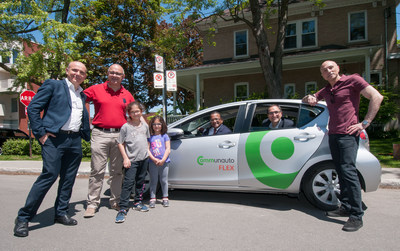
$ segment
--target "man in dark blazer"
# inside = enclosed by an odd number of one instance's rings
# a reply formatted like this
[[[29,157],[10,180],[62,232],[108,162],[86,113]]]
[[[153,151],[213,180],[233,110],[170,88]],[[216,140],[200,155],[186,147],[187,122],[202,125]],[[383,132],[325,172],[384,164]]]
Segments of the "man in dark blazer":
[[[55,213],[54,222],[66,225],[76,225],[78,222],[67,214],[71,195],[77,172],[81,162],[82,156],[82,152],[81,139],[90,140],[90,135],[89,116],[85,104],[86,97],[80,85],[86,78],[87,74],[87,70],[84,64],[80,62],[74,61],[69,64],[66,70],[67,79],[61,80],[46,80],[38,90],[28,107],[28,115],[33,133],[38,140],[42,148],[42,153],[43,165],[42,172],[33,185],[27,197],[25,205],[19,211],[15,222],[14,235],[20,237],[27,237],[29,232],[28,223],[36,214],[46,194],[58,177],[60,175],[57,197],[54,205]],[[43,111],[43,117],[39,114]]]
[[[211,127],[207,128],[203,133],[203,135],[216,135],[229,134],[233,132],[227,127],[228,126],[223,125],[223,121],[219,112],[215,111],[211,113],[210,118]]]
[[[282,111],[279,105],[274,104],[270,106],[269,106],[267,110],[267,113],[268,119],[266,119],[262,122],[262,126],[270,129],[289,128],[294,127],[294,123],[292,120],[288,119],[282,117]]]

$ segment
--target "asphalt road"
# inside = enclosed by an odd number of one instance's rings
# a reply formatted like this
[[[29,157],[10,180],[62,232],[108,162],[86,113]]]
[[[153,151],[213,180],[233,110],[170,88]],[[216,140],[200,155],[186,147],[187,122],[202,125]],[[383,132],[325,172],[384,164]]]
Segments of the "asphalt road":
[[[93,219],[83,219],[84,206],[88,182],[87,178],[77,178],[70,206],[70,213],[78,221],[78,225],[71,227],[53,223],[54,212],[53,205],[57,186],[55,184],[45,198],[37,216],[31,224],[28,238],[13,237],[14,220],[18,210],[23,204],[36,175],[0,175],[0,223],[0,250],[153,250],[157,249],[166,250],[371,250],[398,250],[399,241],[398,234],[400,223],[400,189],[381,189],[372,193],[363,194],[364,201],[369,207],[364,217],[364,227],[357,232],[349,233],[340,230],[346,218],[327,218],[322,211],[314,208],[303,198],[290,198],[284,195],[249,194],[174,190],[170,192],[170,208],[164,208],[159,204],[147,213],[130,210],[125,223],[120,224],[113,223],[117,212],[108,208],[107,196],[103,196],[101,209]]]

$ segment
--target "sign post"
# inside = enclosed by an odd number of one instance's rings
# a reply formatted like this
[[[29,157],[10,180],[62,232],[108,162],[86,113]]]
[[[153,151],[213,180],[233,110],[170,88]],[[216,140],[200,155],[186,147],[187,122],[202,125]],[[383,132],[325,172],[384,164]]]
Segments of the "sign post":
[[[172,70],[165,71],[165,61],[163,57],[158,55],[155,55],[155,65],[156,71],[153,75],[154,83],[154,88],[158,88],[163,89],[163,117],[166,123],[167,123],[167,91],[172,91],[176,92],[177,90],[176,71],[172,71]],[[164,77],[165,75],[165,79],[164,81]]]
[[[32,91],[28,90],[24,91],[20,94],[20,101],[25,107],[25,113],[27,116],[27,108],[32,100],[34,96],[36,93]],[[29,132],[29,157],[32,158],[32,145],[31,130],[28,115],[27,117],[27,124]]]

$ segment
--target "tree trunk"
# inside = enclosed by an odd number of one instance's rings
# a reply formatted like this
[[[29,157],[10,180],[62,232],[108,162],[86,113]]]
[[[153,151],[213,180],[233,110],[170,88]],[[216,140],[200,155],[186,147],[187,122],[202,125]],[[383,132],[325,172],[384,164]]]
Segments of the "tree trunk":
[[[270,48],[268,43],[268,39],[263,16],[262,6],[258,0],[250,0],[250,7],[252,15],[252,31],[255,38],[257,44],[260,63],[266,85],[267,85],[268,95],[269,98],[281,98],[282,94],[281,75],[282,75],[281,71],[276,72],[271,62]],[[282,69],[282,66],[278,67],[278,69]],[[278,59],[281,64],[282,62]]]

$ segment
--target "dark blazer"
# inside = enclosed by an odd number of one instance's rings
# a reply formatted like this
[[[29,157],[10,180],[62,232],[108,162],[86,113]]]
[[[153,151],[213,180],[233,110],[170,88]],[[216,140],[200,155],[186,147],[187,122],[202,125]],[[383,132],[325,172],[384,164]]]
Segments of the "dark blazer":
[[[71,114],[72,107],[70,94],[69,91],[68,86],[65,80],[46,80],[38,90],[38,91],[30,103],[27,109],[29,119],[33,134],[38,139],[45,135],[46,132],[55,133],[59,133],[59,131],[68,120]],[[81,96],[83,107],[82,124],[80,130],[81,137],[86,141],[90,141],[90,129],[88,112],[85,105],[86,95],[81,91]],[[43,117],[40,116],[41,111],[43,111]]]
[[[294,127],[294,122],[292,120],[288,119],[282,117],[281,119],[281,123],[278,126],[278,128],[289,128]],[[264,127],[268,127],[269,128],[271,123],[272,122],[268,119],[266,119],[262,122],[262,126]]]
[[[229,134],[233,132],[226,126],[222,124],[221,125],[217,131],[218,132],[214,135],[218,135]],[[208,128],[204,131],[203,135],[208,135],[211,128],[210,126],[209,128]]]

